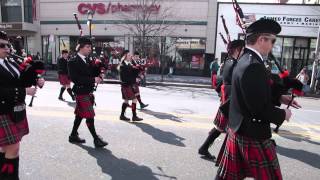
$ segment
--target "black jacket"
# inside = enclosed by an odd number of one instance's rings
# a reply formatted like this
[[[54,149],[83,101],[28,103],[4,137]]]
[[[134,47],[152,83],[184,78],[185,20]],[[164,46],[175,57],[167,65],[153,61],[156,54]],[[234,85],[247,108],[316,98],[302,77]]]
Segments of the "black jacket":
[[[68,65],[68,60],[67,60],[62,57],[58,59],[58,74],[63,74],[67,75],[68,73],[68,67],[67,63]]]
[[[7,69],[0,65],[0,114],[7,114],[13,112],[13,108],[16,104],[20,104],[25,102],[26,92],[25,88],[30,86],[32,85],[30,80],[29,79],[28,81],[26,76],[24,76],[23,72],[20,72],[20,77],[18,78],[14,78]],[[8,61],[13,65],[19,70],[19,69],[18,65],[14,62]]]
[[[136,78],[137,78],[139,73],[139,69],[132,68],[134,67],[130,64],[127,65],[125,62],[126,61],[123,61],[120,66],[120,76],[121,84],[124,85],[132,85],[136,83]]]
[[[87,94],[92,93],[95,85],[95,76],[93,72],[93,67],[91,67],[89,63],[85,63],[81,58],[81,57],[77,55],[68,61],[68,69],[70,78],[74,84],[73,89],[74,93],[77,94]]]
[[[263,62],[257,54],[249,49],[245,49],[245,52],[238,62],[236,67],[234,69],[232,77],[232,82],[230,107],[229,116],[229,127],[240,134],[249,137],[261,140],[271,138],[271,132],[270,123],[281,125],[285,118],[285,111],[276,107],[275,106],[272,101],[272,91],[270,83],[270,78]]]
[[[237,62],[238,61],[232,58],[228,58],[225,62],[224,64],[222,73],[223,83],[225,87],[226,100],[227,99],[228,99],[231,93],[232,75],[235,65],[236,67]]]

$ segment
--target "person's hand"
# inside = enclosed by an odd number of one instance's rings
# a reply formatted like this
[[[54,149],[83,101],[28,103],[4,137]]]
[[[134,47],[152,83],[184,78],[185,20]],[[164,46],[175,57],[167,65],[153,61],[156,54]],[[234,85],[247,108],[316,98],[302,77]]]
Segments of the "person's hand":
[[[292,113],[290,109],[284,109],[286,114],[285,116],[285,120],[289,121],[292,115]]]
[[[103,81],[102,80],[100,77],[95,77],[95,83],[99,84]]]
[[[291,101],[290,107],[291,106],[297,109],[301,108],[301,105],[298,104],[297,101],[293,100],[291,103],[292,97],[289,95],[283,95],[280,97],[280,101],[283,105],[284,104],[288,105]]]
[[[44,78],[39,78],[37,81],[37,86],[41,88],[44,86],[45,82]]]
[[[34,96],[36,93],[37,89],[33,87],[31,88],[26,88],[26,94],[32,96]]]

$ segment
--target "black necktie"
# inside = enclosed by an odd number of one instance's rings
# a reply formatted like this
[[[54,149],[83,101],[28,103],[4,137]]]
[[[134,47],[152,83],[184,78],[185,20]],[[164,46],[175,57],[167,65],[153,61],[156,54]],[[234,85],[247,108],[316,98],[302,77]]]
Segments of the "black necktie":
[[[10,66],[8,61],[6,60],[4,60],[4,63],[12,75],[16,78],[18,78],[18,75],[16,71]]]

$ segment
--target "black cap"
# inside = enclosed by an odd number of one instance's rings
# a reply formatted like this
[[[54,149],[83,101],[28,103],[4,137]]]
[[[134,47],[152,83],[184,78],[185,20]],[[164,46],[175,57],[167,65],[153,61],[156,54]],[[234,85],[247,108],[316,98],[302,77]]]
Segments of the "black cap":
[[[83,45],[87,45],[85,44],[92,45],[92,42],[89,38],[85,37],[80,37],[78,40],[78,44]]]
[[[0,31],[0,39],[8,41],[8,37],[6,32],[4,31]]]
[[[140,54],[137,50],[136,52],[135,50],[134,55],[140,55]]]
[[[246,30],[247,37],[253,34],[262,33],[274,34],[275,35],[279,34],[281,31],[281,27],[279,23],[273,20],[269,19],[259,19],[251,24]]]
[[[228,45],[228,49],[233,49],[240,48],[245,46],[245,41],[243,40],[235,40],[231,41]]]
[[[62,50],[62,54],[68,53],[68,50]]]

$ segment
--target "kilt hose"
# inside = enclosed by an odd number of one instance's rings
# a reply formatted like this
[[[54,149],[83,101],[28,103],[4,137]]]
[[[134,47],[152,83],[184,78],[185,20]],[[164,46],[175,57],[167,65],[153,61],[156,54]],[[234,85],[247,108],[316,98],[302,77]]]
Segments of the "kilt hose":
[[[136,98],[135,95],[132,85],[121,85],[122,99],[127,100],[132,100]]]
[[[281,172],[278,160],[275,149],[275,144],[271,139],[261,140],[255,140],[251,138],[245,137],[233,132],[230,128],[228,131],[228,136],[226,142],[226,146],[220,162],[218,170],[216,179],[225,180],[234,180],[243,179],[246,177],[251,177],[257,180],[282,180]]]
[[[12,120],[12,115],[8,114],[2,114],[4,115],[0,115],[0,147],[1,147],[18,143],[19,142],[20,142],[23,136],[28,134],[29,132],[29,128],[27,118],[26,116],[22,121],[15,123]]]
[[[95,114],[93,106],[94,104],[94,95],[92,94],[86,94],[84,95],[76,95],[76,107],[74,112],[76,116],[78,116],[82,118],[94,118]]]
[[[60,85],[65,86],[66,85],[70,85],[71,81],[69,77],[67,76],[69,75],[63,74],[59,74],[58,76],[60,84]]]

